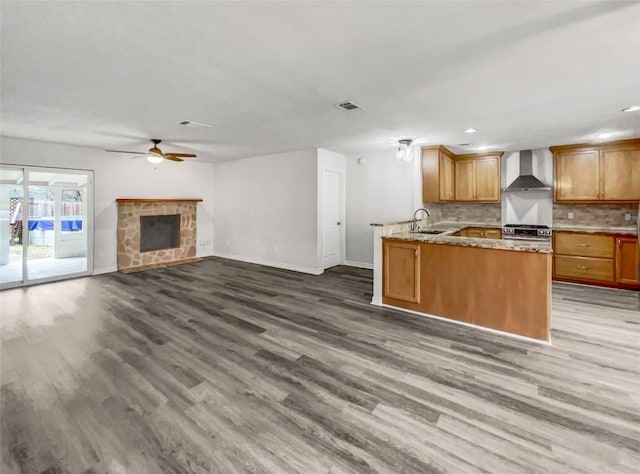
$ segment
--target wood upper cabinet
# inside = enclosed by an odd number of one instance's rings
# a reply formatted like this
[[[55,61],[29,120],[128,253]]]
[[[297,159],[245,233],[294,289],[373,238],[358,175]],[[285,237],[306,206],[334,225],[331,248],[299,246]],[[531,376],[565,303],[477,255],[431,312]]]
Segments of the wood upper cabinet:
[[[636,149],[630,149],[618,150],[614,149],[604,149],[601,153],[602,179],[602,193],[601,198],[608,200],[640,200],[640,148]]]
[[[443,146],[422,147],[422,164],[423,202],[445,202],[454,200],[454,173],[453,154]]]
[[[556,201],[564,200],[571,201],[578,201],[585,200],[587,201],[598,200],[600,196],[600,155],[599,150],[584,150],[586,151],[566,152],[558,153],[555,158],[555,173]]]
[[[638,276],[638,241],[636,238],[626,237],[616,237],[616,281],[619,283],[626,284],[639,285]]]
[[[554,154],[555,180],[555,201],[566,202],[636,201],[640,200],[640,139],[634,139],[607,143],[600,145],[574,145],[554,147],[549,148]]]
[[[455,173],[454,166],[454,161],[452,157],[447,154],[441,152],[439,158],[439,197],[440,201],[450,201],[454,199],[454,177]]]
[[[495,202],[500,200],[500,156],[487,156],[489,157],[465,158],[455,160],[455,193],[456,201],[472,201]]]
[[[475,172],[476,190],[476,201],[500,201],[500,160],[498,156],[476,160]]]
[[[397,300],[413,303],[420,303],[420,247],[419,243],[391,240],[384,240],[383,251],[383,263],[384,267],[383,278],[383,296]]]
[[[456,201],[467,202],[471,201],[500,202],[500,158],[503,152],[497,152],[478,154],[455,155],[443,146],[422,147],[422,166],[423,202],[441,202]]]
[[[472,160],[457,160],[455,163],[455,201],[475,201],[475,195],[476,191],[475,186],[475,162]]]

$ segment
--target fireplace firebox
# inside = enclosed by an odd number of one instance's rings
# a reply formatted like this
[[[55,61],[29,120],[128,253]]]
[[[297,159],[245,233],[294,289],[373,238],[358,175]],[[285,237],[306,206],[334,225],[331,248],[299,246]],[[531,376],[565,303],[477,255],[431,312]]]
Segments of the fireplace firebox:
[[[180,245],[180,214],[174,214],[172,215],[162,215],[140,216],[140,253],[173,248],[178,248]]]

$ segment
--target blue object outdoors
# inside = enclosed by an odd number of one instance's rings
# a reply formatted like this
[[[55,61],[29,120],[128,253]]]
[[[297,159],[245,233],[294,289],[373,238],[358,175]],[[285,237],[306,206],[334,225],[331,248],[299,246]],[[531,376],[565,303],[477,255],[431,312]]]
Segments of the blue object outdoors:
[[[40,230],[54,230],[54,220],[51,216],[46,218],[39,218],[29,219],[28,226],[29,231]],[[61,221],[62,231],[78,231],[82,230],[83,223],[82,222],[82,216],[62,216]]]

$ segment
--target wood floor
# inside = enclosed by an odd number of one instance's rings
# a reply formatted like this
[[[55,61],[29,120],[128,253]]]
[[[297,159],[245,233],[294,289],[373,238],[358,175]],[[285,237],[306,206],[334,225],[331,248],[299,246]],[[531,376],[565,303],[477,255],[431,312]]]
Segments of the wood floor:
[[[370,305],[372,272],[340,266],[318,277],[213,258],[198,263],[128,275],[118,273],[2,292],[1,426],[2,473],[188,473],[195,472],[342,473],[346,472],[487,473],[637,473],[640,462],[640,300],[637,292],[554,284],[551,347],[520,341]]]

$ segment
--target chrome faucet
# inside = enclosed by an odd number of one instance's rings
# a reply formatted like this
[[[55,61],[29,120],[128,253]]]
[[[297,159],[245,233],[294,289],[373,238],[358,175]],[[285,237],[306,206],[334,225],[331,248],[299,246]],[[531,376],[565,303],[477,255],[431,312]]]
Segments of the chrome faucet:
[[[419,208],[414,212],[413,219],[411,225],[410,230],[414,232],[418,230],[417,219],[417,215],[420,211],[424,211],[426,213],[427,217],[427,221],[428,223],[428,219],[431,215],[431,213],[428,209],[424,208]]]

